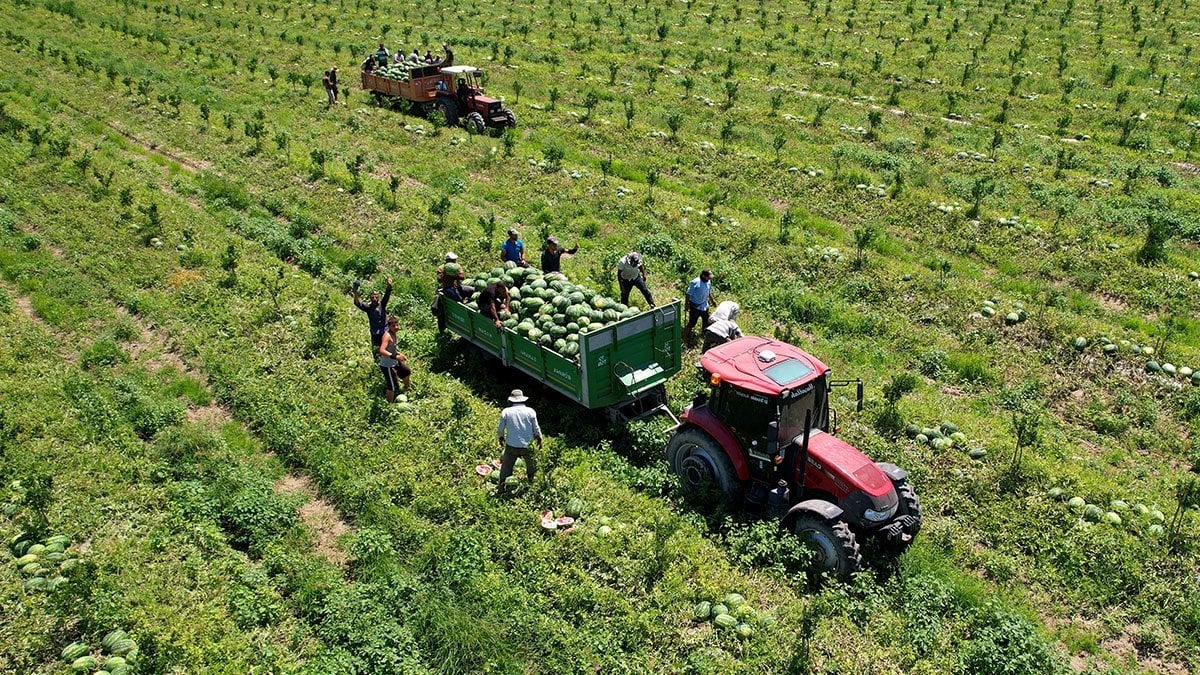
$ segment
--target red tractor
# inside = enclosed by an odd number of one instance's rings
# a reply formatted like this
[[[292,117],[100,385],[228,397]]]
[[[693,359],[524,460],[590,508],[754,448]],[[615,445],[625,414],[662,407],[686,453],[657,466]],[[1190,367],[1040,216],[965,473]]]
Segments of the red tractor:
[[[761,337],[743,337],[711,349],[702,356],[698,369],[711,389],[686,408],[666,447],[667,459],[686,492],[697,495],[713,489],[731,508],[744,507],[769,514],[815,548],[815,568],[841,578],[861,568],[860,539],[875,538],[883,551],[898,554],[906,550],[920,529],[922,520],[919,500],[904,470],[891,463],[876,463],[836,436],[836,412],[830,409],[828,395],[831,387],[857,383],[858,409],[862,409],[862,381],[830,380],[830,370],[816,358],[793,345]]]
[[[403,63],[376,66],[372,57],[364,61],[361,75],[363,88],[374,96],[379,103],[393,103],[406,106],[410,111],[431,118],[435,118],[446,126],[463,126],[476,133],[482,133],[487,129],[501,130],[516,126],[516,115],[498,99],[483,95],[479,70],[473,66],[453,65],[453,55],[447,50],[446,58],[439,64],[425,64]]]

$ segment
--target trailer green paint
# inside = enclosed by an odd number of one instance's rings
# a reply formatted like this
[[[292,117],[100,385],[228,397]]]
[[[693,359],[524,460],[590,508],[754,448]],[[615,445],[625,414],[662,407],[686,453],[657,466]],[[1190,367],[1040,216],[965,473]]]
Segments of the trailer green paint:
[[[571,359],[542,346],[506,328],[498,328],[472,305],[442,300],[441,304],[446,328],[498,359],[507,366],[517,369],[589,409],[608,408],[621,409],[655,397],[661,398],[661,386],[682,368],[682,302],[677,300],[617,322],[611,326],[579,335],[579,354]]]

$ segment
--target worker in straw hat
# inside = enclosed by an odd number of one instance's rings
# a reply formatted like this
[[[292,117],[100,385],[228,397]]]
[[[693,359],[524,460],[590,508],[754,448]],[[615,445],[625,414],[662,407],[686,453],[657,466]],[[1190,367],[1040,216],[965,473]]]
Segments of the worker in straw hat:
[[[512,473],[517,458],[525,458],[527,481],[532,481],[536,471],[536,464],[530,447],[535,441],[540,451],[542,444],[542,436],[536,413],[532,408],[526,405],[528,399],[520,389],[513,389],[508,399],[510,406],[502,410],[497,428],[498,442],[504,449],[501,459],[499,484],[496,490],[497,496],[506,492],[505,481]]]

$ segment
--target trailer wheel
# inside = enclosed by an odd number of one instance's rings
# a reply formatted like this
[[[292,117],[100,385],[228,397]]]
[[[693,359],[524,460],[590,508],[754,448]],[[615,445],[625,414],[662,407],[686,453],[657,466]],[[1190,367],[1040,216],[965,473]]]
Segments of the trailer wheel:
[[[477,112],[472,112],[465,117],[465,123],[468,130],[474,134],[482,134],[485,130],[485,122],[481,114]]]
[[[740,502],[744,486],[737,476],[731,461],[718,443],[705,432],[697,428],[688,428],[675,433],[669,441],[666,448],[668,463],[679,479],[683,491],[691,497],[704,497],[715,491],[719,493],[722,501],[729,507],[736,507]]]
[[[792,523],[793,532],[814,550],[813,570],[841,579],[845,578],[862,568],[862,559],[855,536],[846,523],[841,521],[831,521],[816,513],[807,512],[799,514]]]

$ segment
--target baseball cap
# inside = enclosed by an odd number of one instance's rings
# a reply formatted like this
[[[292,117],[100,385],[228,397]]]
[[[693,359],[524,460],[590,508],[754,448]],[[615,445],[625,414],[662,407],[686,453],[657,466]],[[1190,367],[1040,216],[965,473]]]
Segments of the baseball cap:
[[[445,261],[449,262],[456,261],[458,257],[455,252],[447,252],[444,257]]]
[[[547,243],[550,244],[558,245],[560,243],[559,242],[556,237],[552,236],[548,236],[546,240]]]

